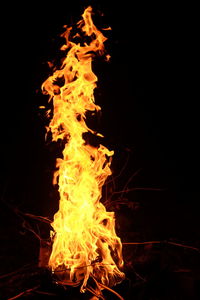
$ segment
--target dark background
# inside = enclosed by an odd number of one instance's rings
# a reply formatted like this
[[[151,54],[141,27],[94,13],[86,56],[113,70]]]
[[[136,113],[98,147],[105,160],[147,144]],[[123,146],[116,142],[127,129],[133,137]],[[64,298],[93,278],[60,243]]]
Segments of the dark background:
[[[108,39],[105,45],[111,57],[111,61],[107,63],[99,58],[94,64],[94,70],[98,77],[98,87],[95,92],[96,101],[102,108],[102,115],[98,122],[99,131],[105,135],[104,145],[115,150],[112,167],[114,176],[118,175],[126,162],[125,170],[115,181],[115,191],[121,191],[132,176],[127,189],[142,188],[122,195],[117,194],[112,198],[118,200],[119,195],[133,207],[121,205],[116,208],[118,231],[123,241],[133,241],[168,240],[178,241],[195,247],[199,247],[199,120],[197,84],[195,21],[194,10],[183,6],[166,5],[150,7],[143,3],[130,5],[130,1],[117,2],[107,1],[59,1],[55,3],[41,4],[32,2],[23,4],[6,4],[2,10],[1,41],[1,179],[1,256],[1,274],[11,271],[38,257],[38,242],[22,230],[22,220],[16,215],[16,208],[21,211],[52,218],[57,208],[57,194],[51,183],[55,159],[59,147],[45,142],[45,126],[47,122],[43,113],[38,107],[46,104],[47,98],[40,93],[40,85],[51,73],[46,62],[60,58],[59,49],[63,42],[59,37],[63,25],[68,24],[74,25],[88,4],[92,5],[95,13],[94,18],[95,24],[100,28],[111,26],[113,30],[104,32]],[[108,190],[111,194],[112,185]]]

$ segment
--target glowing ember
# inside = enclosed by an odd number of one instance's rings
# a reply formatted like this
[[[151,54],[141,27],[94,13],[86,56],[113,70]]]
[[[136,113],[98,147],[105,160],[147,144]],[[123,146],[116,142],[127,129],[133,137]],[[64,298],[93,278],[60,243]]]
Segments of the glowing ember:
[[[51,132],[53,141],[63,140],[65,144],[62,158],[57,158],[57,170],[54,175],[54,185],[58,182],[60,195],[59,210],[55,215],[52,224],[54,230],[51,234],[52,238],[52,250],[48,265],[62,284],[70,285],[81,284],[81,292],[85,290],[89,277],[95,278],[98,282],[108,286],[112,286],[123,279],[124,275],[119,269],[123,266],[121,242],[115,231],[115,220],[113,212],[107,212],[104,206],[100,201],[104,182],[111,173],[110,167],[112,152],[102,145],[95,147],[90,145],[84,140],[83,135],[88,132],[98,135],[87,126],[85,120],[87,111],[97,111],[101,108],[94,103],[94,90],[96,86],[97,77],[92,70],[92,59],[94,53],[103,54],[105,37],[94,25],[91,16],[92,8],[88,7],[82,15],[83,19],[77,23],[79,30],[91,41],[82,45],[69,40],[71,28],[66,28],[64,35],[67,44],[61,48],[68,51],[60,69],[55,71],[42,85],[43,90],[50,95],[50,99],[53,103],[53,115],[48,128]],[[76,39],[80,39],[80,35],[76,34]]]

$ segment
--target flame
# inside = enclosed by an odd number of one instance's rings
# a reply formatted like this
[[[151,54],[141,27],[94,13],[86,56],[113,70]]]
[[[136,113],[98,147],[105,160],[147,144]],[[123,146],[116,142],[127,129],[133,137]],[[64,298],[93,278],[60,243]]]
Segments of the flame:
[[[54,176],[54,184],[58,183],[60,196],[59,209],[54,216],[54,220],[51,224],[55,232],[51,232],[52,244],[52,250],[49,262],[49,267],[65,284],[82,283],[81,291],[84,292],[89,277],[93,277],[99,282],[105,285],[113,285],[122,280],[125,274],[120,271],[123,265],[121,240],[115,233],[115,219],[114,212],[107,212],[105,207],[100,201],[104,182],[111,173],[110,165],[112,156],[114,152],[101,145],[97,147],[92,146],[84,140],[83,135],[88,132],[101,136],[86,126],[86,111],[97,111],[101,109],[94,101],[94,90],[96,86],[97,78],[92,69],[92,59],[95,53],[102,55],[104,51],[104,43],[106,39],[93,23],[91,15],[93,8],[87,7],[82,16],[82,20],[77,23],[79,29],[91,42],[82,44],[73,42],[69,39],[72,28],[67,27],[63,35],[67,43],[60,49],[68,51],[60,69],[56,70],[42,85],[43,90],[48,93],[53,104],[53,115],[48,128],[51,132],[53,141],[63,140],[65,144],[62,158],[57,158],[56,169]],[[76,38],[81,36],[76,34]]]

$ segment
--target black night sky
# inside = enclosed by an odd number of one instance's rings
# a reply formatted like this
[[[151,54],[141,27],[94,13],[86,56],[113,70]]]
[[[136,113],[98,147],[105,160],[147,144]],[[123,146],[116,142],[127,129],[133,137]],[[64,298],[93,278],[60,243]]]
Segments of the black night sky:
[[[121,173],[115,180],[115,192],[122,190],[128,181],[126,188],[132,191],[122,194],[128,205],[120,204],[116,207],[117,229],[123,242],[152,241],[171,241],[199,248],[199,232],[199,119],[196,70],[196,39],[193,29],[196,25],[186,7],[172,7],[163,4],[150,9],[142,2],[130,5],[130,1],[71,1],[66,0],[43,4],[29,2],[12,4],[8,3],[2,8],[1,33],[1,155],[0,189],[1,193],[0,226],[0,275],[11,272],[38,259],[38,240],[22,228],[22,221],[18,215],[18,211],[52,218],[57,208],[57,193],[51,183],[56,155],[59,151],[59,146],[45,142],[45,126],[47,122],[43,113],[38,107],[46,104],[47,99],[40,91],[41,84],[51,73],[46,61],[55,61],[61,57],[59,49],[63,41],[59,38],[63,24],[75,25],[85,8],[90,4],[94,10],[94,21],[99,28],[111,26],[112,31],[104,31],[109,40],[104,44],[111,57],[110,63],[98,58],[93,68],[98,78],[98,87],[95,91],[96,103],[102,107],[102,113],[96,124],[98,130],[106,136],[103,142],[109,149],[115,150],[112,167],[114,177]],[[124,294],[125,299],[132,299],[132,295],[137,299],[196,299],[200,277],[196,269],[199,262],[199,255],[194,251],[188,252],[180,247],[169,250],[170,259],[166,253],[162,256],[158,249],[159,261],[145,266],[150,250],[145,248],[139,249],[124,247],[124,254],[135,265],[130,271],[131,285],[129,294]],[[158,279],[166,266],[170,269],[175,267],[190,270],[184,274],[175,272],[172,277],[168,274],[170,282],[166,293],[162,292],[166,287],[163,281]],[[147,279],[141,288],[132,286],[140,280],[131,275],[134,269]],[[116,194],[112,199],[118,201],[121,194]],[[176,261],[181,259],[181,268]],[[160,262],[164,256],[164,267]],[[151,268],[158,270],[152,273]],[[153,292],[157,287],[159,292]]]

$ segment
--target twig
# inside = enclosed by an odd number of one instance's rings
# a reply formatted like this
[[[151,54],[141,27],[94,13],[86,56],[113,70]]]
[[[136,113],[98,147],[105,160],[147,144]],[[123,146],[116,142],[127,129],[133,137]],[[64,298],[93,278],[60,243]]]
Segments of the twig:
[[[35,293],[45,295],[54,296],[58,296],[56,294],[42,291],[36,290]]]
[[[18,298],[31,292],[36,290],[41,286],[39,285],[35,287],[27,290],[23,292],[22,292],[15,296],[8,299],[9,300],[14,300]]]
[[[116,191],[112,193],[112,195],[117,194],[123,193],[127,193],[133,191],[139,190],[152,191],[163,191],[166,189],[154,188],[150,188],[138,187],[134,187],[136,188],[132,188],[120,191]]]
[[[117,296],[120,300],[124,300],[124,298],[115,291],[112,289],[103,284],[99,283],[98,282],[99,286],[100,286],[105,289],[106,289]]]
[[[124,242],[121,244],[126,245],[137,245],[152,244],[160,244],[163,242],[159,241],[147,241],[145,242]]]
[[[130,156],[129,151],[125,162],[123,166],[118,175],[114,176],[112,176],[112,179],[106,182],[106,185],[112,182],[115,187],[115,182],[114,184],[115,179],[119,178],[125,169],[128,163]]]
[[[135,269],[133,270],[136,276],[143,281],[146,282],[146,279],[141,276],[140,274],[135,271]]]
[[[91,287],[86,287],[86,291],[87,290],[91,293],[96,297],[99,299],[105,300],[105,299],[102,294],[101,292],[101,294],[97,294],[97,292]]]
[[[176,246],[185,248],[194,250],[200,253],[200,249],[195,247],[183,244],[174,242],[167,241],[166,243]]]
[[[24,219],[22,226],[27,230],[31,232],[35,235],[38,240],[39,238],[39,240],[41,243],[42,239],[30,226],[29,224],[28,226],[26,225],[27,223]]]
[[[52,223],[52,221],[46,217],[41,216],[37,216],[29,213],[25,213],[19,212],[22,214],[31,218],[44,222],[48,224]]]
[[[147,241],[145,242],[126,242],[121,244],[126,245],[138,245],[153,244],[167,244],[176,246],[180,247],[194,250],[200,253],[200,249],[192,246],[187,245],[180,243],[173,242],[167,241]]]
[[[32,266],[32,264],[27,264],[17,270],[6,274],[4,274],[0,276],[0,280],[8,277],[11,276],[15,275],[23,271],[24,270],[26,270],[26,268]]]
[[[141,168],[139,169],[131,175],[127,182],[126,183],[123,189],[121,197],[122,199],[125,190],[127,189],[128,185],[131,181],[133,178],[134,177],[142,170]]]
[[[74,267],[74,269],[80,269],[90,267],[95,265],[104,266],[109,265],[107,266],[115,265],[113,264],[104,264],[97,262],[93,262],[93,263],[83,266],[78,267]],[[61,269],[52,271],[54,272],[54,274],[61,272],[70,271],[70,268],[65,268]]]
[[[100,295],[102,296],[102,299],[104,299],[103,295],[101,291],[101,289],[99,285],[99,283],[96,279],[92,273],[90,275],[93,279],[97,287],[99,294]]]

